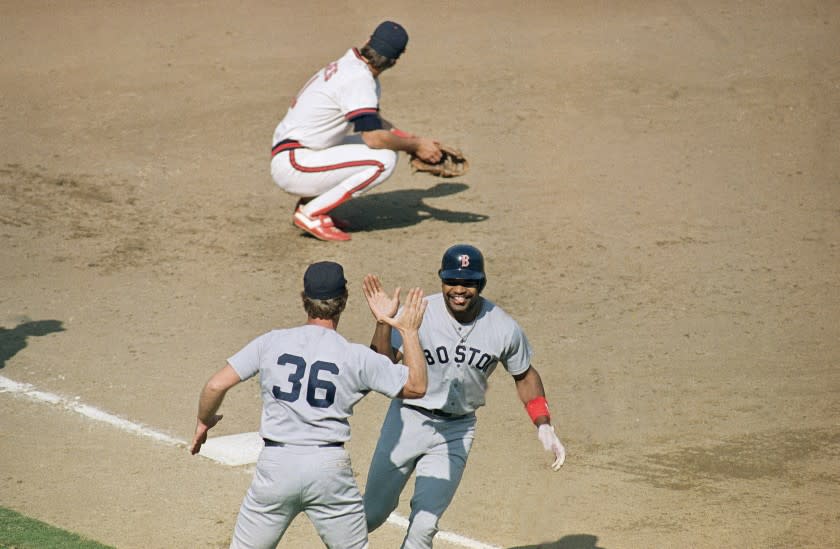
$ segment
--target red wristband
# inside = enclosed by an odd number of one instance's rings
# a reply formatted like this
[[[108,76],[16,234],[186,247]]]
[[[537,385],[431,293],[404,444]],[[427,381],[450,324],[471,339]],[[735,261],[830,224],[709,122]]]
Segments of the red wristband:
[[[550,419],[550,414],[546,398],[542,396],[533,399],[528,402],[525,407],[528,414],[532,421],[535,422],[538,417],[546,416]]]
[[[400,137],[406,138],[411,137],[411,134],[397,128],[391,128],[390,132]]]

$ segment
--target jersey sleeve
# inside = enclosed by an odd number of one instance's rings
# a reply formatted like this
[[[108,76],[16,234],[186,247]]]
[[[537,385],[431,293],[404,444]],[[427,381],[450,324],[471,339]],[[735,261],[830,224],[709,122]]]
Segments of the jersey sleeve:
[[[360,345],[359,349],[362,363],[362,379],[366,387],[394,399],[401,391],[408,379],[409,372],[408,367],[402,364],[395,364],[387,357],[375,352],[368,348]]]
[[[260,365],[261,352],[266,335],[265,334],[254,339],[239,351],[228,359],[228,362],[239,375],[240,379],[244,381],[259,373]]]
[[[339,99],[340,108],[343,113],[346,120],[351,121],[362,116],[369,115],[375,115],[378,119],[379,105],[379,100],[376,82],[370,75],[354,75],[354,77],[348,80],[341,91],[341,95]]]
[[[363,114],[351,120],[353,123],[355,132],[362,132],[383,129],[383,124],[382,119],[376,114]]]
[[[513,319],[509,319],[512,324],[510,331],[510,340],[506,348],[504,356],[501,357],[501,361],[506,370],[512,375],[518,375],[527,371],[531,364],[531,360],[533,352],[529,342],[524,332],[518,324]]]

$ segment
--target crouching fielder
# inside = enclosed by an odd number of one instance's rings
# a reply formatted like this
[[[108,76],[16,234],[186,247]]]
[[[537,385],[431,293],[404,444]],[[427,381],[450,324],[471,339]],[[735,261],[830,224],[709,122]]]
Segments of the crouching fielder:
[[[292,216],[295,226],[321,240],[342,241],[350,240],[350,235],[342,230],[346,225],[327,214],[343,202],[369,191],[389,178],[397,165],[398,151],[413,153],[430,163],[440,160],[441,152],[437,141],[398,130],[380,116],[379,109],[380,88],[379,75],[395,64],[407,46],[408,36],[403,27],[387,20],[379,25],[364,46],[348,50],[342,57],[319,70],[298,93],[273,135],[271,174],[276,184],[288,193],[301,197]]]

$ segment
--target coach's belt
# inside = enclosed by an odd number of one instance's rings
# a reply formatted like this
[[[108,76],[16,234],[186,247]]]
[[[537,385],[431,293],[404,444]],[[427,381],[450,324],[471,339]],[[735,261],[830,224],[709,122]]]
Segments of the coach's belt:
[[[279,447],[292,446],[285,443],[275,441],[268,439],[263,438],[264,443],[266,447]],[[316,447],[322,448],[329,447],[343,447],[345,443],[341,442],[332,442],[328,443],[316,445]],[[301,445],[295,445],[298,446],[303,446]]]
[[[297,140],[286,139],[278,143],[273,146],[271,154],[272,158],[281,152],[288,150],[294,149],[303,148],[303,145],[298,142]]]
[[[431,415],[442,418],[459,418],[464,416],[462,415],[449,413],[439,409],[429,409],[414,405],[403,403],[403,406],[420,412],[426,414]]]

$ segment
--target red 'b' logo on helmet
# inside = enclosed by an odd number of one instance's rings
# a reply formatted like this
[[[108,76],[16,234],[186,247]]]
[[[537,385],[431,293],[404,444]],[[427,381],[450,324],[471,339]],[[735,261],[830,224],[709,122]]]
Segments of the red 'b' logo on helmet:
[[[463,254],[465,255],[460,255],[459,258],[461,268],[465,268],[469,267],[470,262],[470,258],[469,255]]]

